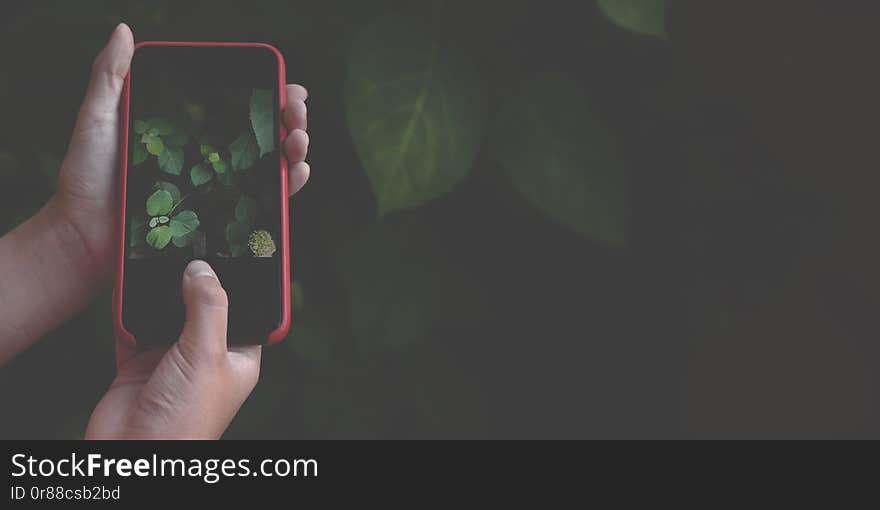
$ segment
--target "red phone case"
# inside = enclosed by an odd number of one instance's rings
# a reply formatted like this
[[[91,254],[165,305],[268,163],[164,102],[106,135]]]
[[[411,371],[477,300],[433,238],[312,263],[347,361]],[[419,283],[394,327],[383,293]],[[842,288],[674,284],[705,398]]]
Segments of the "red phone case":
[[[128,166],[129,111],[130,107],[130,73],[125,79],[122,100],[120,105],[122,129],[121,157],[119,234],[117,250],[116,279],[113,294],[113,304],[114,326],[117,337],[136,344],[136,337],[125,328],[122,320],[124,263],[126,185]],[[290,326],[290,260],[289,237],[288,180],[287,163],[282,151],[279,172],[281,196],[281,241],[280,245],[282,262],[282,316],[279,326],[268,335],[266,344],[273,344],[282,340],[288,333]],[[286,134],[281,112],[286,106],[286,75],[285,64],[282,54],[274,47],[265,43],[143,41],[135,45],[135,50],[147,46],[216,47],[241,47],[262,48],[272,52],[277,59],[279,83],[279,133],[278,148],[282,147]]]

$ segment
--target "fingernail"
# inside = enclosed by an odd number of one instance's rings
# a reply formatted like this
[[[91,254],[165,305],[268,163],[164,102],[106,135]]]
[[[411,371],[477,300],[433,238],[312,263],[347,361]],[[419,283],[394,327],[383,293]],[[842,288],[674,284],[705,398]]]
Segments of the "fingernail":
[[[191,277],[209,277],[216,278],[216,274],[207,262],[200,260],[194,260],[189,263],[185,270],[185,274]]]

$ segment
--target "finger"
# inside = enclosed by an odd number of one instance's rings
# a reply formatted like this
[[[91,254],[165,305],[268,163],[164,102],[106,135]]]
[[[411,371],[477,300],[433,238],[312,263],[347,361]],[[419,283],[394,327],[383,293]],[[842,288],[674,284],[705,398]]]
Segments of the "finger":
[[[118,109],[125,77],[129,69],[134,49],[134,40],[132,32],[126,24],[120,24],[113,32],[107,45],[94,60],[90,82],[78,116],[65,164],[82,172],[104,172],[109,177],[116,164],[119,113]],[[90,179],[86,181],[92,186],[102,185],[102,189],[93,189],[97,193],[106,193],[108,197],[112,192],[113,180],[109,179]]]
[[[307,133],[300,129],[295,129],[288,135],[284,143],[285,154],[288,162],[292,164],[304,160],[308,151],[309,137]]]
[[[299,100],[289,100],[284,112],[284,119],[285,125],[289,131],[296,129],[307,130],[307,108],[304,102]]]
[[[288,84],[286,87],[288,101],[298,101],[305,102],[308,97],[308,92],[306,88],[301,85],[297,84]]]
[[[292,165],[289,170],[289,192],[291,196],[296,193],[305,185],[309,178],[310,174],[310,166],[307,162],[302,161]]]
[[[229,362],[234,378],[237,383],[237,389],[243,400],[247,397],[256,385],[259,379],[260,371],[262,346],[258,345],[248,345],[230,347],[228,355]]]
[[[181,352],[190,361],[196,363],[202,360],[214,360],[221,359],[227,351],[227,340],[226,336],[228,305],[227,296],[214,272],[208,263],[200,260],[193,260],[186,268],[183,278],[183,299],[186,309],[186,321],[178,344]]]

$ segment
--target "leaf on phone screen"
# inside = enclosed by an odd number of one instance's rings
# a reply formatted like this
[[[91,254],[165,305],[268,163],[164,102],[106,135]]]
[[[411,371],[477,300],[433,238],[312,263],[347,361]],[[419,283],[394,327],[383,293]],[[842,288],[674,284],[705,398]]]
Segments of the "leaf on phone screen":
[[[148,216],[158,216],[166,214],[173,208],[173,200],[172,196],[168,191],[162,190],[157,190],[146,200],[146,208]]]
[[[653,36],[663,39],[667,39],[666,11],[667,7],[666,0],[597,0],[598,7],[611,22],[625,30],[639,34]]]
[[[390,211],[413,208],[448,192],[469,173],[482,138],[487,110],[482,87],[474,72],[458,56],[447,54],[446,49],[401,18],[387,17],[373,23],[356,36],[348,57],[345,105],[349,128],[359,157],[368,177],[377,202],[380,216]]]
[[[196,230],[200,223],[197,214],[191,210],[183,210],[170,219],[170,223],[171,231],[174,236],[182,236],[190,233]]]
[[[169,243],[172,237],[171,227],[164,225],[163,226],[159,226],[152,229],[148,232],[146,238],[147,244],[156,249],[161,250]]]
[[[190,173],[191,181],[194,186],[199,186],[204,184],[212,180],[214,173],[203,163],[199,163],[192,167]]]
[[[180,147],[175,147],[167,146],[159,156],[158,160],[160,169],[169,174],[176,175],[180,175],[183,162],[183,149]]]
[[[170,121],[167,120],[167,119],[155,117],[148,120],[148,128],[154,130],[158,135],[163,136],[169,135],[173,132],[174,128]]]
[[[153,186],[153,190],[164,190],[170,193],[174,204],[178,203],[181,199],[181,195],[180,191],[178,187],[172,183],[163,181],[159,181],[161,182],[156,182]]]
[[[238,257],[248,253],[248,249],[247,245],[248,239],[251,229],[250,223],[236,221],[228,224],[226,228],[226,237],[230,250],[230,254],[234,257]]]
[[[256,200],[248,196],[242,195],[239,200],[235,208],[234,213],[236,220],[243,223],[252,224],[258,215],[259,213],[259,205]]]
[[[612,131],[590,104],[587,90],[563,76],[546,75],[517,84],[516,90],[505,99],[500,106],[492,148],[496,159],[506,170],[512,184],[531,204],[547,216],[582,234],[610,245],[625,245],[627,241],[627,161]]]
[[[206,144],[200,144],[200,152],[201,156],[207,158],[210,153],[216,152],[212,145]]]
[[[260,157],[274,150],[275,116],[273,96],[272,91],[268,89],[254,89],[250,101],[250,120],[259,149],[259,155]]]
[[[231,156],[231,163],[234,171],[240,171],[249,168],[258,159],[260,150],[255,137],[251,132],[243,132],[230,144],[229,149]]]
[[[164,152],[164,145],[163,141],[159,138],[155,136],[147,135],[145,140],[147,152],[153,155],[158,156]]]
[[[192,243],[195,236],[195,232],[191,232],[180,236],[172,236],[172,244],[177,247],[180,248],[186,247]]]
[[[226,162],[221,159],[216,160],[211,162],[212,167],[217,174],[222,174],[226,173],[227,167]]]
[[[132,156],[132,166],[138,165],[147,159],[149,155],[145,147],[142,143],[137,142],[133,143]]]

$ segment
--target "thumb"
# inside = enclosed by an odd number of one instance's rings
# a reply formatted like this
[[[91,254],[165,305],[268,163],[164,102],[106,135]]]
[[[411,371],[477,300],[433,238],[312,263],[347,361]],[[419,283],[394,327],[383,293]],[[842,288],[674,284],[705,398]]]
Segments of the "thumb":
[[[119,117],[119,103],[123,88],[125,77],[129,70],[134,50],[134,37],[129,27],[122,22],[114,30],[107,44],[93,62],[90,82],[78,116],[65,163],[68,167],[80,172],[111,171],[117,164]],[[112,187],[111,178],[97,180],[108,183],[108,188]],[[100,193],[110,190],[94,190]]]
[[[227,296],[216,275],[208,263],[201,260],[193,260],[186,268],[183,278],[183,299],[186,309],[186,321],[178,344],[182,354],[191,362],[197,363],[203,360],[214,361],[225,356],[227,352],[227,323],[228,303]]]

